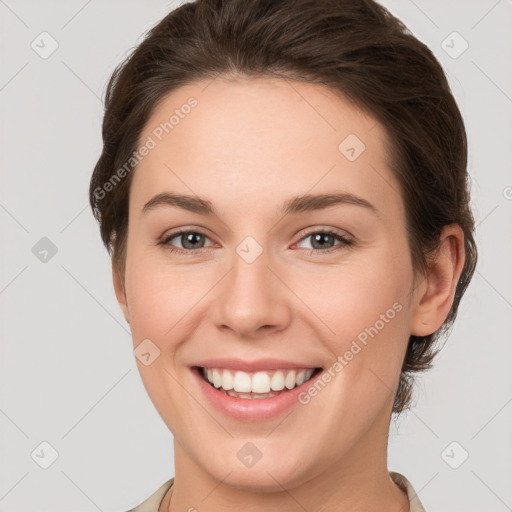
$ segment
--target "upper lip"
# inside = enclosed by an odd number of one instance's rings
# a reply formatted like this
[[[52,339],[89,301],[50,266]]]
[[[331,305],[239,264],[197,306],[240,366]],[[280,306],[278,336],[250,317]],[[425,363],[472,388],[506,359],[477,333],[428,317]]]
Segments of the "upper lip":
[[[233,358],[213,358],[215,359],[210,359],[199,361],[190,366],[194,366],[210,368],[219,368],[251,372],[284,369],[297,369],[318,368],[321,366],[270,358],[266,358],[249,361],[245,361],[241,359]]]

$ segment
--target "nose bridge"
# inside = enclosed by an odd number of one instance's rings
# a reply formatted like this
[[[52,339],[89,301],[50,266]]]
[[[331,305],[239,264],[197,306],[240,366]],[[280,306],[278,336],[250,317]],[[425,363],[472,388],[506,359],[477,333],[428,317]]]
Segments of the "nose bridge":
[[[227,275],[221,288],[219,299],[219,325],[228,326],[240,335],[250,336],[263,326],[272,327],[279,330],[283,328],[289,318],[284,288],[270,268],[272,264],[269,251],[253,237],[247,236],[235,249],[231,262],[231,270]]]

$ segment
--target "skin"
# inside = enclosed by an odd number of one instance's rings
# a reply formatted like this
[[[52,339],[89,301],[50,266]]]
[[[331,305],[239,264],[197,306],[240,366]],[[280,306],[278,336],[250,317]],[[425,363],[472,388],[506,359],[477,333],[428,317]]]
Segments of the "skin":
[[[387,163],[387,132],[376,120],[324,86],[276,79],[218,79],[193,83],[172,92],[156,107],[140,138],[141,142],[192,95],[199,103],[138,165],[131,185],[125,275],[113,262],[113,278],[117,299],[133,334],[134,347],[148,337],[161,352],[149,367],[136,360],[147,392],[174,437],[175,484],[165,496],[159,512],[196,509],[202,512],[245,510],[262,512],[329,511],[409,511],[408,498],[388,476],[387,443],[392,407],[409,336],[430,334],[441,326],[449,312],[464,261],[463,234],[458,225],[444,227],[440,247],[425,276],[415,275],[405,229],[406,214],[396,178]],[[246,360],[273,357],[329,368],[365,328],[373,325],[396,301],[403,307],[306,406],[300,404],[276,419],[246,423],[222,415],[202,395],[188,365],[209,357],[238,357]],[[330,193],[334,191],[351,192],[375,205],[377,214],[362,206],[343,204],[316,211],[282,216],[280,209],[284,200],[307,193]],[[142,215],[142,206],[155,195],[163,191],[201,196],[213,203],[218,215],[210,217],[163,205]],[[185,246],[196,253],[176,254],[156,242],[181,227],[207,235]],[[325,255],[310,235],[329,228],[356,241],[352,246],[344,246],[335,238],[326,240],[325,248],[338,248]],[[351,132],[364,142],[366,150],[351,163],[337,148]],[[264,251],[249,265],[235,250],[246,236],[252,236]],[[249,440],[263,455],[250,469],[241,464],[236,452]],[[172,239],[173,246],[182,249],[189,239],[179,236]]]

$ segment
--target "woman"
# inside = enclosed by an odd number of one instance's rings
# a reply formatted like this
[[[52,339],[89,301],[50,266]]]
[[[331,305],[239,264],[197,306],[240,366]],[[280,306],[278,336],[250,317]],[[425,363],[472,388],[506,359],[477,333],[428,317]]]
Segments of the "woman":
[[[429,368],[437,352],[439,336],[452,325],[462,296],[472,277],[477,257],[467,181],[467,153],[464,123],[441,67],[428,48],[410,34],[401,22],[372,0],[292,0],[197,0],[176,8],[158,24],[113,75],[108,85],[103,131],[104,148],[91,180],[90,201],[112,261],[115,294],[131,330],[141,378],[153,403],[174,436],[175,475],[133,511],[334,510],[424,511],[422,504],[406,476],[387,470],[387,441],[391,416],[410,408],[414,373]]]

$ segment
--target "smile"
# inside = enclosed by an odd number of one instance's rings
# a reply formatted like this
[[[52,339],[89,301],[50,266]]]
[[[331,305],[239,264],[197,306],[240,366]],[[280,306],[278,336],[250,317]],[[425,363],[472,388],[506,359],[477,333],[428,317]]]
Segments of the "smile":
[[[269,371],[246,372],[244,371],[219,368],[204,368],[198,368],[204,380],[212,386],[220,391],[237,398],[252,399],[270,398],[286,392],[300,386],[318,374],[323,368],[316,368],[280,369]]]

